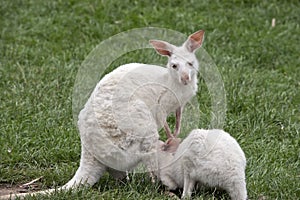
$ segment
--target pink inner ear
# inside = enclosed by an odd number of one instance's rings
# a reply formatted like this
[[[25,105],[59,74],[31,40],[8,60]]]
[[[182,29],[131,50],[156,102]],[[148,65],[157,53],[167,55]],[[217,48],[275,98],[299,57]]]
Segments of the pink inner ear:
[[[171,56],[171,52],[168,50],[167,45],[163,42],[152,40],[150,42],[158,53],[165,56]]]
[[[193,34],[189,37],[190,49],[192,51],[196,50],[197,48],[201,47],[203,41],[204,35],[205,32],[203,30],[199,30],[201,31],[198,31]]]
[[[191,39],[196,42],[200,44],[202,44],[202,40],[204,33],[204,31],[198,31],[189,37],[191,38]]]

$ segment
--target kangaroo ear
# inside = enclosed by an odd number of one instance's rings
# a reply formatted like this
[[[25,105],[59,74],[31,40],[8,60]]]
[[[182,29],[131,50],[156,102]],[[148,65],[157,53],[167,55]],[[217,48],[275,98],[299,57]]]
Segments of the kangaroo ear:
[[[150,43],[158,53],[164,56],[171,56],[173,49],[173,45],[170,44],[164,41],[156,40],[151,40],[149,41]]]
[[[190,35],[187,40],[184,44],[184,45],[188,51],[193,52],[202,46],[202,43],[204,39],[204,35],[205,31],[204,30],[200,30]]]

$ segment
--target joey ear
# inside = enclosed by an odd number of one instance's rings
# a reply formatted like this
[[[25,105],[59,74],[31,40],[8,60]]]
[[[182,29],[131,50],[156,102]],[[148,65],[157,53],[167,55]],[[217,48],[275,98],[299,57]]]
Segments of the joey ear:
[[[156,40],[151,40],[149,41],[150,43],[158,53],[164,56],[171,56],[173,48],[172,45],[164,41]]]
[[[188,51],[193,52],[202,46],[202,43],[204,39],[204,35],[205,31],[204,30],[200,30],[190,35],[187,40],[184,44],[184,45],[187,49]]]

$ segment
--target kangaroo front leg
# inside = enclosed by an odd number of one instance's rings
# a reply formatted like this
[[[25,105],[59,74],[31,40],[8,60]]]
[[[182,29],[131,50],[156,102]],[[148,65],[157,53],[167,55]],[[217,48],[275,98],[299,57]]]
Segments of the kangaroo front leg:
[[[173,136],[171,132],[171,130],[166,120],[164,124],[164,129],[166,132],[167,138],[172,138]]]
[[[181,122],[182,108],[180,107],[176,109],[175,114],[176,119],[175,128],[174,134],[171,133],[171,130],[167,122],[166,120],[164,124],[164,129],[166,132],[168,138],[178,137],[177,136],[179,135],[181,127]]]
[[[181,119],[182,111],[182,107],[178,107],[180,108],[177,108],[175,113],[176,119],[175,129],[174,133],[174,137],[177,137],[179,135],[181,126]]]

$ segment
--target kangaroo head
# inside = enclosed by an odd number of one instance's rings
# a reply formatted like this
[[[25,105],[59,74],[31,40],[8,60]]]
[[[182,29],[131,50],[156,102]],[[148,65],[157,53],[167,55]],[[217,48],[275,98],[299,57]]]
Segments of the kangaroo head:
[[[196,77],[199,66],[198,61],[195,55],[195,51],[202,46],[202,44],[204,37],[204,30],[199,30],[189,36],[187,40],[184,42],[182,46],[178,47],[167,42],[158,40],[151,40],[150,42],[155,49],[159,54],[164,56],[168,56],[168,60],[167,67],[169,68],[170,72],[174,78],[178,80],[178,82],[184,85],[188,84]]]

